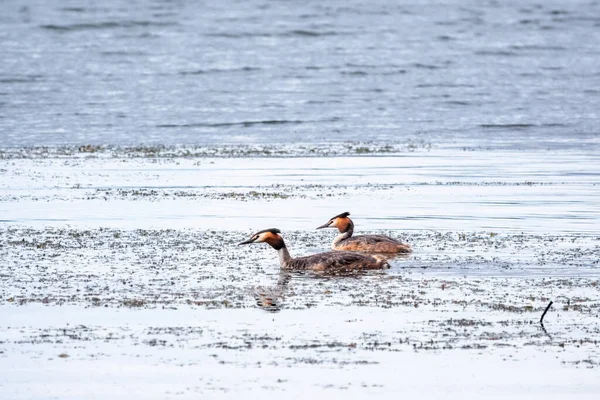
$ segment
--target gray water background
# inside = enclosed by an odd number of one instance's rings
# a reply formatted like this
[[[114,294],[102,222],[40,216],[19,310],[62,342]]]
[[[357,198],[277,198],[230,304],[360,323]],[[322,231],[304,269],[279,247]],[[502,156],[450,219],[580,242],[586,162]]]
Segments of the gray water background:
[[[0,147],[75,144],[199,144],[370,141],[385,142],[419,140],[438,146],[481,146],[487,148],[597,150],[600,146],[600,2],[596,1],[341,1],[270,1],[254,0],[219,2],[172,1],[23,1],[5,0],[0,3]]]

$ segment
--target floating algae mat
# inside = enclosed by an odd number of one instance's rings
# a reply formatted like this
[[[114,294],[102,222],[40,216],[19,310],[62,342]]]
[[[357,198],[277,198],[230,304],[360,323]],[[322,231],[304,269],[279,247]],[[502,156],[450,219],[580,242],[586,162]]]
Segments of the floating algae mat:
[[[517,154],[523,161],[516,165],[511,151],[460,151],[400,148],[367,155],[350,153],[313,157],[300,148],[284,148],[287,153],[218,155],[165,151],[158,157],[129,156],[121,150],[85,148],[68,153],[65,149],[5,151],[0,163],[0,353],[1,365],[0,391],[8,398],[82,398],[93,388],[101,398],[122,398],[133,391],[143,391],[151,398],[231,397],[249,393],[262,396],[297,393],[354,397],[396,393],[434,396],[441,392],[474,398],[488,392],[498,397],[563,398],[567,394],[589,399],[597,396],[600,361],[600,245],[597,189],[600,180],[578,161],[594,154]],[[293,257],[328,250],[335,233],[314,230],[325,219],[344,211],[351,211],[357,233],[384,233],[412,244],[414,253],[390,259],[391,269],[338,275],[280,272],[276,253],[268,246],[237,247],[239,242],[258,229],[280,228]],[[543,325],[538,321],[551,300]]]

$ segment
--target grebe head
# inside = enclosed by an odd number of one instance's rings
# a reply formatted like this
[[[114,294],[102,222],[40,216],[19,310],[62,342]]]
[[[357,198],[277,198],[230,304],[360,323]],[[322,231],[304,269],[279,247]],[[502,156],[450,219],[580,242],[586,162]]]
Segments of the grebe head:
[[[331,228],[337,228],[341,232],[345,232],[349,228],[352,223],[349,217],[350,213],[348,212],[344,212],[330,219],[327,223],[316,228],[316,229]]]
[[[257,243],[261,243],[265,242],[275,249],[278,250],[286,246],[285,245],[283,239],[280,235],[280,229],[271,228],[271,229],[262,230],[254,234],[247,240],[240,243],[238,245]]]

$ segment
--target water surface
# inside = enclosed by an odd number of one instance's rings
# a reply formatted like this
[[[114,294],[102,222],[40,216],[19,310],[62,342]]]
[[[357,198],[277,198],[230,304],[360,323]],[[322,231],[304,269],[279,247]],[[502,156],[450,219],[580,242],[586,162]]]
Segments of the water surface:
[[[8,1],[1,5],[0,46],[4,58],[0,66],[0,130],[4,146],[74,144],[168,144],[343,141],[369,139],[383,141],[411,138],[449,145],[563,149],[584,145],[598,148],[600,88],[600,4],[593,1],[553,1],[541,3],[514,1],[459,1],[398,4],[385,1],[275,2],[257,1],[229,2],[221,4],[183,1],[151,1],[127,4],[108,0],[100,4],[54,1]]]
[[[278,2],[251,0],[219,4],[187,1],[104,2],[8,0],[0,4],[0,360],[0,397],[13,399],[86,398],[125,399],[138,392],[150,398],[328,397],[335,398],[395,397],[454,398],[597,398],[600,352],[598,347],[600,138],[600,3],[596,1],[547,2],[495,1],[421,1],[414,5],[379,1]],[[338,275],[280,272],[275,252],[266,245],[236,246],[255,231],[278,226],[294,257],[328,250],[336,232],[313,229],[342,211],[351,211],[358,233],[387,234],[412,244],[412,255],[390,259],[390,270]],[[550,302],[554,301],[541,325],[539,319]]]

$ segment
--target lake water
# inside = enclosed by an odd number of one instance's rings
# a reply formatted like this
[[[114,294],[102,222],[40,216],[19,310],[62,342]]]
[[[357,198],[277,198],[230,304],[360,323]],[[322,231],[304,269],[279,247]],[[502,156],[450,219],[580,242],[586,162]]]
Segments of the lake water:
[[[4,146],[75,144],[175,144],[273,142],[280,143],[360,140],[395,141],[410,138],[439,144],[527,148],[565,148],[598,145],[600,98],[600,3],[596,1],[444,1],[421,1],[416,4],[384,1],[324,1],[296,2],[254,1],[225,2],[157,1],[91,3],[78,1],[16,1],[4,0],[0,17],[0,130]]]
[[[8,399],[129,398],[134,394],[156,399],[327,396],[332,398],[397,397],[399,393],[426,398],[597,398],[600,361],[600,235],[600,2],[420,1],[415,4],[386,1],[266,1],[214,2],[168,1],[4,1],[0,6],[0,397]],[[275,252],[267,246],[236,246],[256,230],[279,227],[294,257],[328,250],[335,233],[313,229],[342,211],[350,211],[358,233],[384,233],[412,244],[413,254],[392,259],[390,270],[340,276],[280,273]],[[551,300],[555,302],[540,326],[539,319]]]

